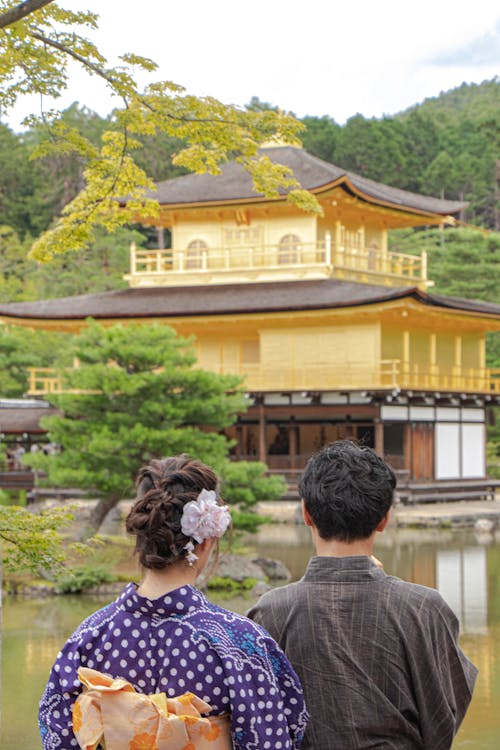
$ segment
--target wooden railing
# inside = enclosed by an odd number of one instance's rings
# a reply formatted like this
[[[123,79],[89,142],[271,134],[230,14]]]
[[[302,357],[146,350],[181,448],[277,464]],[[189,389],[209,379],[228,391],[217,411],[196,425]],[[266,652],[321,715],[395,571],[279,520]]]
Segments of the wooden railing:
[[[366,362],[356,362],[337,364],[313,364],[291,367],[282,366],[248,365],[243,368],[204,368],[223,373],[244,376],[245,388],[257,391],[318,391],[347,389],[351,390],[404,389],[500,394],[500,368],[480,369],[467,368],[447,370],[415,364],[406,364],[397,359],[379,360],[376,365]],[[46,396],[63,393],[85,393],[74,389],[70,390],[65,386],[63,377],[51,368],[29,368],[29,379],[28,396]]]
[[[317,243],[300,243],[282,248],[278,245],[257,245],[245,247],[218,247],[193,250],[183,250],[176,248],[150,250],[138,249],[132,244],[130,254],[130,278],[141,277],[175,276],[181,274],[205,274],[264,271],[285,272],[291,269],[314,269],[323,272],[325,276],[343,277],[352,275],[370,279],[381,278],[404,284],[427,284],[427,260],[425,252],[420,256],[407,255],[393,252],[386,252],[366,247],[356,247],[346,244],[336,245],[331,239]]]

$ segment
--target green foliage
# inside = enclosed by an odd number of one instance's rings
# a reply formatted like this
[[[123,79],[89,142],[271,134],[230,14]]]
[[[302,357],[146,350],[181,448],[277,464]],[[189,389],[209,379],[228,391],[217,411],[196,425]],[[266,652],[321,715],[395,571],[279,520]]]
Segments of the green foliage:
[[[423,173],[421,180],[422,187],[427,193],[441,197],[441,198],[452,193],[456,180],[454,165],[453,159],[450,156],[447,151],[440,151]]]
[[[258,583],[257,579],[251,577],[246,578],[242,581],[237,581],[231,578],[217,576],[213,576],[209,581],[207,585],[208,589],[231,594],[250,591]]]
[[[96,229],[94,239],[88,248],[79,252],[70,250],[62,256],[55,257],[50,264],[40,264],[27,257],[30,238],[21,242],[16,232],[10,227],[0,225],[0,302],[11,302],[94,293],[128,287],[123,275],[129,272],[130,254],[130,246],[133,241],[137,247],[144,246],[147,239],[147,232],[121,227],[111,234],[102,229]]]
[[[28,243],[21,241],[16,231],[8,225],[2,225],[0,229],[0,301],[4,302],[30,300],[36,298],[36,288],[32,278],[32,274],[35,264],[27,260]]]
[[[497,478],[500,479],[500,437],[497,423],[496,428],[492,434],[489,430],[489,440],[487,444],[487,473],[489,477]],[[497,407],[496,412],[498,418],[500,410]]]
[[[442,294],[497,302],[500,282],[500,233],[485,233],[477,230],[448,228],[443,230],[435,229],[423,231],[399,230],[390,233],[391,249],[405,253],[420,254],[423,249],[428,250],[429,277],[435,282],[435,286],[431,291]]]
[[[8,571],[17,572],[25,570],[38,574],[42,570],[51,573],[55,570],[60,569],[64,562],[66,553],[60,531],[72,520],[72,516],[67,510],[59,508],[52,509],[38,514],[32,513],[20,506],[0,506],[0,540],[2,544],[2,556],[4,565]]]
[[[302,141],[305,149],[310,153],[330,163],[340,163],[338,151],[338,143],[341,131],[341,127],[336,124],[334,120],[327,116],[319,117],[306,116],[302,121],[306,127],[306,130],[302,137]]]
[[[58,593],[65,594],[79,593],[95,586],[116,580],[116,577],[103,567],[91,565],[80,565],[68,569],[64,569],[56,578],[56,590]]]
[[[351,118],[341,127],[328,117],[306,117],[303,121],[307,129],[302,139],[308,151],[341,167],[389,185],[416,192],[427,193],[449,199],[470,202],[463,218],[468,222],[500,230],[500,208],[495,191],[495,165],[499,157],[500,137],[500,80],[497,78],[480,84],[465,84],[392,117],[366,119],[360,113]]]
[[[232,509],[231,516],[233,528],[237,531],[243,531],[251,533],[257,532],[260,526],[269,522],[269,519],[263,517],[254,512],[248,511],[241,511]]]
[[[441,93],[436,97],[428,98],[421,104],[415,105],[399,115],[402,120],[409,118],[414,112],[418,112],[425,116],[433,119],[439,127],[445,129],[462,121],[465,114],[477,122],[481,122],[491,117],[498,109],[499,104],[498,95],[500,84],[498,77],[488,81],[484,81],[480,84],[470,83],[465,83],[454,89]]]
[[[177,336],[173,329],[155,324],[103,327],[90,320],[89,325],[75,340],[73,350],[81,366],[65,375],[67,385],[80,393],[62,395],[55,400],[65,415],[45,418],[42,423],[49,432],[50,439],[65,449],[54,457],[30,453],[25,462],[45,470],[52,484],[87,489],[105,500],[108,509],[120,499],[133,494],[135,477],[140,466],[152,458],[187,452],[221,471],[230,445],[220,432],[234,421],[237,413],[245,410],[245,402],[238,377],[206,372],[196,368],[190,341]]]
[[[102,292],[129,287],[123,276],[129,271],[130,257],[130,246],[133,241],[139,247],[144,245],[145,237],[142,232],[120,227],[112,235],[101,229],[96,229],[93,240],[89,246],[79,252],[70,250],[63,255],[55,257],[49,264],[36,264],[36,270],[32,276],[38,298],[44,299],[54,297]]]
[[[0,393],[3,398],[14,398],[23,396],[26,392],[28,387],[28,367],[49,367],[60,363],[63,367],[71,364],[71,356],[68,343],[69,337],[62,333],[55,333],[15,327],[10,328],[3,326],[0,330]]]
[[[280,475],[266,476],[267,466],[261,462],[241,461],[236,462],[226,461],[222,470],[223,481],[221,491],[223,497],[228,503],[238,505],[245,509],[249,508],[257,502],[263,500],[272,500],[277,499],[285,493],[287,487],[284,478]]]
[[[287,170],[277,168],[256,153],[260,144],[273,139],[295,143],[302,126],[295,118],[278,110],[243,110],[208,97],[201,98],[189,95],[179,86],[169,81],[155,81],[152,77],[158,67],[152,60],[130,53],[122,55],[118,66],[112,67],[87,35],[98,28],[98,15],[88,12],[72,12],[53,2],[41,2],[12,8],[11,0],[0,0],[0,112],[7,112],[23,94],[57,97],[68,86],[68,62],[76,60],[86,72],[103,80],[123,104],[113,112],[102,132],[82,132],[78,118],[62,117],[59,112],[44,113],[41,118],[28,118],[40,138],[33,153],[57,168],[58,158],[79,160],[83,168],[72,175],[78,180],[56,187],[64,206],[54,224],[36,239],[32,251],[35,258],[44,261],[70,249],[78,251],[92,242],[94,227],[101,226],[111,231],[134,221],[139,209],[143,217],[153,219],[158,214],[158,203],[147,194],[155,185],[134,157],[145,139],[159,134],[182,144],[173,159],[173,164],[192,171],[217,173],[230,153],[250,172],[256,190],[272,197],[286,187],[289,200],[310,210],[320,210],[316,200],[300,187]],[[138,87],[135,77],[137,71],[148,77],[150,82],[144,90]],[[120,206],[117,199],[127,196],[127,204]],[[81,186],[77,184],[80,175],[84,178]]]

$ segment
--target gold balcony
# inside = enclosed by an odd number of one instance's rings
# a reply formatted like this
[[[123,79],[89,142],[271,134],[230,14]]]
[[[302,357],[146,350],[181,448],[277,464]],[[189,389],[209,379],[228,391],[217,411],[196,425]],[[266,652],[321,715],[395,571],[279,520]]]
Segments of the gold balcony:
[[[335,278],[357,282],[378,284],[388,286],[418,286],[424,289],[432,284],[427,278],[427,260],[425,252],[420,257],[349,244],[337,244],[330,239],[317,243],[293,243],[286,246],[272,245],[202,248],[182,250],[176,248],[144,250],[131,245],[130,258],[130,273],[125,277],[132,286],[152,286],[247,282],[254,281],[288,280],[296,278]]]
[[[500,394],[500,368],[490,369],[455,368],[451,370],[413,364],[406,365],[397,359],[381,360],[373,366],[364,362],[343,363],[336,365],[327,364],[307,365],[290,368],[272,366],[268,367],[256,365],[246,367],[244,372],[235,373],[245,377],[245,387],[252,391],[314,391],[337,390],[386,390],[391,389],[428,391],[461,392],[484,394]]]
[[[240,375],[244,378],[244,387],[251,391],[313,391],[342,390],[387,390],[392,389],[474,393],[481,394],[500,394],[500,368],[479,369],[469,368],[455,368],[448,370],[415,364],[406,364],[397,359],[380,360],[375,366],[362,362],[343,363],[338,365],[322,364],[278,368],[274,365],[248,365],[238,371],[234,368],[213,368],[219,372]],[[47,396],[64,393],[91,393],[65,388],[64,377],[51,368],[29,368],[29,384],[27,396]]]

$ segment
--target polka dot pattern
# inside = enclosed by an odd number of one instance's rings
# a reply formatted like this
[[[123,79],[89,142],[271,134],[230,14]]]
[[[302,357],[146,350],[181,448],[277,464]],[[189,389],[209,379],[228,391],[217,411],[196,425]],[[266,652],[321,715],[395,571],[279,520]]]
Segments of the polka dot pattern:
[[[117,600],[90,616],[72,635],[58,656],[40,704],[40,722],[43,750],[68,750],[76,746],[71,721],[71,707],[81,687],[76,672],[81,665],[101,670],[114,677],[124,677],[140,692],[149,693],[165,692],[169,697],[191,691],[210,704],[212,715],[230,712],[234,749],[252,748],[259,750],[267,746],[287,750],[298,748],[305,728],[307,716],[297,677],[280,649],[262,628],[246,618],[213,605],[193,586],[184,586],[157,600],[150,600],[138,595],[134,584],[129,584]]]

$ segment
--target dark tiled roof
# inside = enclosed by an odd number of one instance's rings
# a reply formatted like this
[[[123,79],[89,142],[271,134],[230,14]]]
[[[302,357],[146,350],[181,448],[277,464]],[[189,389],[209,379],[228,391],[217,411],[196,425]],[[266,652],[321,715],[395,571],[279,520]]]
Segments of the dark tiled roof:
[[[415,288],[393,288],[335,280],[307,280],[301,281],[276,282],[180,287],[140,287],[95,294],[32,302],[21,302],[0,305],[0,316],[12,318],[50,320],[82,320],[88,317],[103,319],[151,318],[241,314],[257,312],[279,312],[349,307],[370,304],[408,297],[412,297],[428,305],[500,316],[500,305],[484,302],[427,294]]]
[[[10,408],[4,408],[0,409],[0,430],[4,433],[18,434],[27,433],[39,433],[41,434],[45,432],[40,425],[40,418],[47,416],[52,416],[60,413],[56,408],[28,408],[17,406],[13,406]]]
[[[389,204],[397,208],[413,209],[419,212],[447,215],[455,214],[468,204],[462,202],[443,200],[398,189],[368,179],[312,156],[302,149],[290,146],[262,149],[261,153],[273,161],[291,168],[296,178],[303,188],[313,191],[318,191],[340,181],[346,190],[377,203]],[[227,201],[234,202],[263,198],[253,190],[251,177],[237,162],[230,162],[222,166],[222,171],[219,175],[201,174],[191,174],[158,183],[154,196],[162,205],[203,204],[213,204]]]

